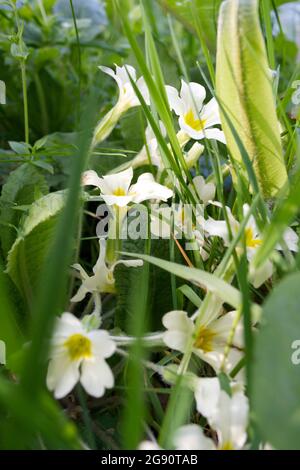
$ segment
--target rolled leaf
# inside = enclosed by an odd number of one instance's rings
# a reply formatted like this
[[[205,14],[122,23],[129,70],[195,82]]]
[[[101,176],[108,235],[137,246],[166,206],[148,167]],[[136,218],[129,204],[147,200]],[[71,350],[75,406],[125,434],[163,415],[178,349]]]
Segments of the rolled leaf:
[[[228,148],[233,158],[240,166],[246,176],[243,161],[243,148],[247,153],[249,158],[253,165],[256,178],[264,197],[269,198],[275,196],[287,181],[287,173],[283,158],[280,135],[280,131],[272,88],[272,73],[268,66],[265,44],[260,26],[257,0],[227,0],[222,3],[219,16],[217,51],[216,88],[217,96],[220,104],[222,126],[226,137]]]

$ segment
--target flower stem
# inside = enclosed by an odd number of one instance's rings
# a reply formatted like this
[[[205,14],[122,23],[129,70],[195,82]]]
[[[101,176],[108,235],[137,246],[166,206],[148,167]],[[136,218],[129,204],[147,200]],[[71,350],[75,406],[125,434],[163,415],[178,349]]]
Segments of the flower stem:
[[[26,71],[25,60],[21,60],[21,69],[22,87],[23,97],[24,117],[24,128],[25,140],[26,144],[29,144],[29,129],[28,108],[27,87],[26,75]]]

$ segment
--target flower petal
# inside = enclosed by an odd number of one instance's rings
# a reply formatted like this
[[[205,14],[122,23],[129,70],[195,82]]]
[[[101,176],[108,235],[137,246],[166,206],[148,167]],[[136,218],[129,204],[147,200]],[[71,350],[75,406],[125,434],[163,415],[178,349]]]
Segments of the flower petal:
[[[195,381],[194,390],[197,407],[198,412],[202,414],[205,417],[210,420],[218,411],[218,403],[220,391],[221,390],[220,385],[219,379],[216,377],[212,378],[197,378]]]
[[[70,300],[72,301],[70,302],[81,302],[90,291],[82,284],[78,289],[76,293]]]
[[[201,111],[206,95],[206,91],[204,87],[198,83],[192,82],[187,83],[183,80],[181,80],[181,85],[180,96],[184,104],[184,111],[187,112],[191,109],[195,112],[196,116]],[[201,120],[202,118],[202,112],[201,114]]]
[[[212,440],[204,435],[201,427],[195,424],[188,424],[190,425],[183,426],[177,429],[174,436],[174,445],[177,450],[217,450]]]
[[[102,197],[105,202],[108,206],[112,206],[115,205],[119,207],[126,207],[129,203],[133,201],[133,197],[131,196],[122,196],[106,195],[102,195]]]
[[[92,330],[86,335],[92,342],[92,350],[94,355],[100,358],[107,358],[114,354],[116,349],[116,345],[114,341],[110,337],[108,332],[104,330]]]
[[[50,361],[48,369],[47,378],[47,386],[51,391],[54,390],[54,395],[56,399],[60,399],[69,394],[79,379],[79,366],[77,362],[71,362],[65,353]]]
[[[122,189],[124,192],[124,196],[127,195],[133,176],[133,171],[132,167],[120,172],[104,176],[103,179],[104,182],[108,191],[101,191],[106,195],[112,195],[116,189]]]
[[[175,110],[173,111],[179,116],[184,114],[184,110],[183,103],[182,99],[179,96],[179,94],[176,88],[168,85],[165,86],[166,90],[167,96],[171,110]]]
[[[225,221],[215,220],[211,218],[210,218],[205,221],[204,227],[205,233],[206,231],[209,236],[217,236],[223,239],[226,245],[229,243],[229,236],[227,228],[227,225]]]
[[[221,123],[218,104],[215,98],[212,98],[205,106],[204,104],[201,114],[201,119],[205,121],[205,127],[209,127],[213,126],[217,124],[221,124]]]
[[[249,279],[255,288],[258,288],[263,284],[272,276],[273,270],[273,266],[272,261],[268,260],[258,268],[253,269],[253,265],[254,264],[250,263],[249,270]],[[248,255],[250,251],[248,248],[247,252],[247,256]]]
[[[174,330],[183,331],[188,333],[192,333],[194,329],[194,324],[191,318],[188,317],[187,312],[178,310],[174,310],[169,312],[163,316],[162,321],[164,327],[170,330]]]
[[[299,246],[299,238],[295,231],[292,228],[288,227],[285,231],[283,237],[284,240],[286,244],[290,251],[297,252],[298,252]],[[277,250],[282,250],[282,248],[280,244],[276,246]]]
[[[101,187],[101,184],[102,180],[94,170],[87,170],[89,171],[85,171],[82,176],[82,185],[84,186],[88,185],[95,186],[99,188]]]
[[[224,132],[217,128],[208,128],[210,129],[205,128],[203,132],[203,138],[209,139],[213,139],[218,141],[226,145],[226,140]]]
[[[157,199],[165,201],[174,195],[172,190],[158,183],[156,183],[151,173],[144,173],[138,178],[137,183],[131,186],[129,194],[133,197],[133,202],[138,203],[146,200],[153,199]]]
[[[98,359],[94,361],[85,360],[82,365],[81,372],[80,382],[88,394],[97,398],[103,396],[106,388],[112,388],[114,384],[114,377],[110,368],[105,360]]]
[[[202,200],[205,205],[209,202],[207,201],[213,200],[215,196],[216,188],[214,184],[212,183],[206,183],[204,178],[202,178],[204,177],[200,175],[193,178],[193,183],[196,190],[199,196],[200,200]]]
[[[213,321],[208,327],[213,330],[215,334],[215,336],[213,340],[213,344],[218,343],[221,347],[226,345],[228,341],[232,328],[237,316],[237,311],[232,311],[223,315],[216,320]],[[239,321],[235,328],[235,332],[233,340],[233,345],[239,348],[244,348],[244,337],[242,321]]]
[[[162,449],[157,443],[152,441],[146,440],[141,442],[138,447],[138,450],[162,450]]]

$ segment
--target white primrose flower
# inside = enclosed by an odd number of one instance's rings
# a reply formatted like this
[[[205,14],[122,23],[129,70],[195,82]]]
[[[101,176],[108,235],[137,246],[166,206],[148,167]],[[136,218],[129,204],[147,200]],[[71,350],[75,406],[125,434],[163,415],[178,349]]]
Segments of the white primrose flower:
[[[89,276],[80,264],[74,264],[72,267],[78,271],[81,277],[82,283],[77,292],[71,299],[72,302],[79,302],[83,300],[88,293],[96,294],[103,293],[114,293],[115,291],[114,269],[118,264],[122,264],[128,267],[137,267],[142,266],[143,262],[142,260],[119,260],[110,265],[106,263],[106,239],[99,239],[99,257],[93,269],[93,275]]]
[[[218,106],[216,99],[212,98],[206,105],[203,104],[206,96],[206,89],[201,85],[194,82],[187,83],[182,79],[180,94],[173,86],[166,86],[167,95],[171,109],[179,116],[179,125],[181,130],[191,138],[198,140],[205,138],[218,140],[223,143],[226,143],[224,133],[219,129],[212,126],[221,124]]]
[[[246,431],[248,422],[248,415],[249,409],[248,400],[244,393],[242,384],[235,382],[231,382],[230,386],[231,392],[231,397],[221,388],[218,377],[210,378],[201,378],[195,377],[193,383],[194,392],[198,411],[207,418],[209,425],[216,431],[218,439],[217,449],[224,450],[229,450],[242,449],[247,439],[247,435]]]
[[[251,261],[262,243],[262,238],[255,221],[254,217],[250,214],[244,233],[247,257],[250,264],[250,280],[255,288],[259,287],[273,274],[273,265],[270,260],[266,260],[264,264],[259,268],[255,270],[252,269]],[[223,239],[225,246],[228,246],[230,242],[230,235],[227,226],[226,221],[209,218],[205,223],[204,231],[210,236],[217,236]],[[292,251],[298,251],[298,236],[291,228],[287,228],[284,234],[284,240],[288,248]],[[230,209],[226,208],[231,231],[233,237],[237,235],[240,227],[240,223],[233,216]],[[243,209],[244,218],[249,212],[250,208],[248,204],[244,204]],[[279,244],[276,248],[281,251],[281,247]],[[241,243],[239,247],[243,246]]]
[[[217,436],[217,442],[205,435],[202,428],[195,424],[188,424],[177,429],[174,434],[173,441],[173,445],[176,450],[238,450],[243,449],[247,440],[247,430],[249,411],[249,407],[248,400],[243,391],[243,385],[237,382],[230,382],[230,388],[231,396],[221,389],[219,378],[200,378],[190,374],[189,381],[195,394],[197,410],[200,413],[207,419],[208,423]],[[156,441],[143,441],[139,446],[139,450],[161,450]]]
[[[57,320],[56,329],[52,341],[52,347],[50,361],[47,376],[47,386],[50,391],[54,391],[55,398],[60,399],[69,394],[78,381],[90,396],[99,397],[104,395],[106,389],[112,388],[114,384],[114,378],[111,370],[106,361],[107,358],[113,355],[116,349],[116,345],[106,330],[88,330],[82,322],[70,313],[66,312]]]
[[[188,316],[186,312],[177,310],[166,313],[162,320],[163,324],[167,330],[163,336],[163,341],[169,348],[177,350],[184,353],[192,339],[193,345],[193,353],[212,366],[217,373],[224,367],[224,372],[230,372],[237,364],[243,356],[242,350],[243,346],[243,330],[241,322],[235,325],[237,311],[233,311],[226,313],[219,317],[205,316],[201,319],[197,333],[194,320]],[[228,353],[225,355],[226,348],[234,325],[235,327],[234,335]]]
[[[143,77],[136,79],[136,72],[135,68],[129,65],[125,65],[121,67],[116,65],[116,71],[110,68],[103,66],[99,66],[99,69],[113,78],[116,82],[118,86],[119,90],[118,106],[123,110],[123,112],[131,108],[132,107],[139,106],[140,102],[136,94],[132,85],[131,80],[135,83],[138,89],[143,97],[145,101],[149,106],[150,103],[149,92]]]
[[[94,132],[92,147],[93,147],[107,138],[124,112],[131,108],[140,105],[140,103],[133,88],[130,78],[136,85],[148,106],[150,103],[149,93],[143,77],[136,79],[136,71],[131,65],[126,65],[121,67],[116,66],[116,71],[104,66],[99,66],[100,70],[109,75],[116,81],[119,89],[119,96],[116,104],[104,117],[98,124]]]
[[[95,186],[99,188],[101,192],[101,196],[108,206],[126,207],[130,203],[140,203],[146,200],[155,199],[166,201],[173,195],[173,191],[155,181],[153,175],[150,173],[145,173],[140,175],[136,183],[131,186],[131,182],[133,177],[133,169],[130,168],[121,172],[104,176],[100,178],[95,171],[91,170],[84,173],[82,179],[82,184]]]

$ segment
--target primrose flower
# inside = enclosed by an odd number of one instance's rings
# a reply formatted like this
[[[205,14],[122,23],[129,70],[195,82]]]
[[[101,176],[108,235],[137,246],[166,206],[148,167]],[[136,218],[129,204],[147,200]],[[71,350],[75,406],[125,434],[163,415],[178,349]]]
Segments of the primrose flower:
[[[136,79],[136,71],[133,67],[129,65],[125,65],[121,67],[116,65],[116,70],[115,72],[110,68],[103,66],[99,66],[100,70],[112,77],[116,82],[118,86],[119,90],[119,94],[118,103],[122,108],[125,111],[132,107],[139,106],[140,102],[136,94],[132,85],[131,80],[135,83],[148,106],[150,103],[149,93],[143,77]]]
[[[216,441],[206,436],[200,426],[195,424],[190,424],[179,427],[175,432],[173,438],[173,446],[175,450],[241,450],[245,445],[247,438],[248,411],[249,411],[248,401],[242,390],[236,387],[235,385],[231,387],[231,396],[221,389],[218,378],[208,378],[204,379],[200,378],[198,387],[201,391],[204,400],[197,400],[197,408],[200,413],[207,418],[209,425],[216,433],[217,437]],[[156,441],[148,441],[142,442],[139,446],[139,450],[162,450]]]
[[[74,264],[72,267],[78,271],[81,277],[82,283],[77,292],[71,299],[72,302],[79,302],[83,300],[88,293],[96,294],[103,293],[114,293],[115,291],[114,269],[118,264],[122,264],[128,267],[137,267],[142,266],[143,262],[142,260],[119,260],[110,265],[107,264],[105,260],[106,256],[106,239],[99,239],[99,257],[93,269],[93,275],[89,276],[80,264]]]
[[[243,391],[243,386],[237,382],[230,382],[230,395],[222,389],[218,378],[201,378],[195,377],[194,384],[194,391],[198,411],[207,418],[209,425],[216,431],[218,439],[217,449],[222,450],[235,450],[243,448],[247,438],[246,432],[248,421],[248,415],[249,409],[248,400]]]
[[[221,123],[219,113],[217,101],[214,97],[205,105],[203,104],[206,96],[206,89],[201,85],[194,82],[187,83],[182,79],[180,94],[173,86],[166,86],[167,95],[171,109],[179,116],[179,125],[181,130],[191,138],[198,140],[205,138],[218,140],[223,143],[226,143],[224,133],[219,129],[212,126],[214,126]]]
[[[130,108],[140,105],[140,103],[133,88],[130,78],[136,85],[148,106],[150,103],[149,93],[143,77],[136,79],[136,72],[133,66],[127,65],[121,66],[123,67],[116,66],[116,71],[104,66],[99,66],[100,70],[112,77],[117,83],[119,90],[119,96],[116,104],[98,124],[94,132],[92,147],[106,139],[109,135],[122,115]]]
[[[266,260],[261,267],[254,271],[252,268],[251,261],[262,243],[262,238],[253,216],[251,215],[248,220],[244,233],[245,239],[247,257],[250,264],[250,279],[254,287],[257,288],[263,284],[267,279],[271,277],[273,270],[273,265],[270,260]],[[210,236],[217,236],[223,239],[225,246],[228,246],[230,242],[230,235],[227,226],[226,221],[219,221],[210,218],[205,221],[205,232]],[[292,251],[298,251],[298,236],[291,228],[287,228],[284,234],[284,240],[288,248]],[[235,219],[228,207],[226,207],[228,218],[233,238],[235,236],[236,236],[240,227],[240,223]],[[243,205],[243,212],[245,218],[249,212],[250,208],[248,204]],[[281,251],[281,247],[279,244],[276,249]]]
[[[107,358],[113,355],[116,349],[115,343],[110,337],[107,331],[101,330],[88,330],[80,320],[70,313],[66,312],[57,320],[56,328],[52,342],[51,356],[47,376],[47,386],[49,390],[54,391],[55,398],[60,399],[69,394],[78,381],[90,396],[99,397],[104,395],[106,389],[112,388],[114,384],[114,378],[111,370],[106,361]]]
[[[131,182],[133,177],[133,169],[130,168],[121,172],[104,176],[101,179],[94,170],[87,171],[83,174],[82,181],[82,185],[92,185],[98,187],[101,192],[101,196],[108,206],[126,207],[130,203],[139,203],[146,200],[155,199],[166,201],[173,195],[173,191],[162,185],[155,182],[153,175],[150,173],[145,173],[140,175],[136,183],[131,186]]]
[[[163,336],[163,341],[169,348],[177,350],[184,353],[192,339],[192,347],[193,353],[212,366],[216,372],[220,372],[222,365],[225,372],[230,372],[243,356],[242,350],[243,346],[243,330],[241,322],[236,325],[233,338],[227,355],[224,354],[236,319],[237,311],[232,311],[216,318],[208,316],[202,318],[196,331],[195,321],[189,317],[185,311],[176,311],[166,313],[162,320],[163,324],[167,330]]]

